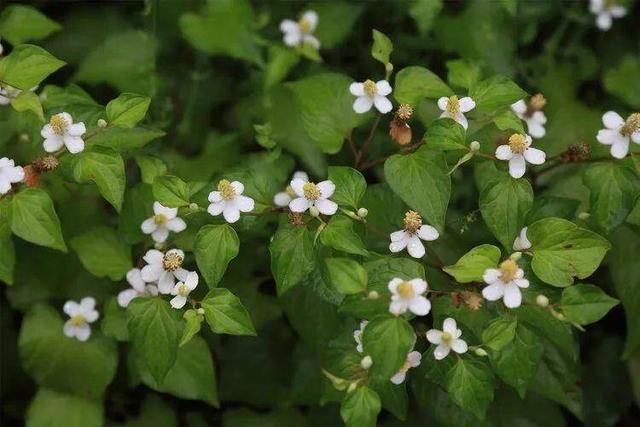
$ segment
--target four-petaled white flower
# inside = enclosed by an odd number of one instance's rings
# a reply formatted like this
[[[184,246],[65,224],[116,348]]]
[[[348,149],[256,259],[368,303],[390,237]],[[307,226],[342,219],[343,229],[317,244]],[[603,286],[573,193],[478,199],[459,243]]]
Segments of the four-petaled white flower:
[[[91,328],[89,324],[94,322],[98,319],[99,314],[95,307],[96,302],[94,298],[90,297],[85,297],[78,303],[74,301],[67,301],[63,307],[63,311],[71,318],[66,321],[63,328],[64,334],[68,337],[74,337],[80,341],[87,341],[91,334]]]
[[[216,216],[222,213],[225,220],[229,223],[234,223],[238,221],[240,217],[240,212],[246,213],[254,209],[255,204],[252,198],[242,195],[244,189],[244,185],[237,181],[230,182],[225,179],[219,181],[217,187],[217,191],[213,191],[209,193],[208,199],[211,203],[207,210],[212,216]]]
[[[522,296],[520,288],[525,288],[529,287],[529,281],[524,278],[524,271],[519,267],[515,261],[508,259],[501,263],[498,269],[492,268],[485,270],[483,276],[483,280],[489,285],[482,290],[482,294],[484,298],[490,301],[496,301],[502,298],[506,307],[511,308],[516,308],[520,306],[522,301]]]
[[[45,152],[54,152],[65,146],[71,154],[75,154],[83,151],[86,146],[81,136],[86,132],[86,128],[83,122],[73,123],[72,116],[68,113],[64,112],[51,116],[49,124],[44,125],[41,131],[41,136],[46,139],[43,144]]]
[[[141,230],[146,234],[150,234],[155,242],[160,243],[165,242],[168,237],[170,231],[178,233],[186,229],[186,222],[176,215],[178,214],[178,208],[169,208],[165,207],[156,201],[153,206],[154,215],[141,223]]]
[[[544,163],[546,159],[546,154],[541,150],[531,147],[532,140],[529,135],[519,134],[513,134],[509,139],[508,144],[498,146],[495,154],[497,159],[504,160],[509,162],[509,173],[514,178],[521,178],[524,174],[526,170],[526,162],[536,165],[540,165]]]
[[[351,84],[349,89],[352,95],[357,97],[353,104],[353,108],[356,113],[361,114],[368,112],[374,105],[379,112],[383,114],[390,112],[393,108],[392,104],[386,97],[393,91],[387,80],[381,80],[377,82],[371,80],[367,80],[361,83],[357,82]]]
[[[527,231],[528,227],[523,227],[525,228],[522,228],[519,235],[515,240],[513,244],[513,250],[516,251],[521,251],[526,250],[531,248],[531,242],[528,240],[527,235]]]
[[[277,193],[274,197],[274,205],[281,207],[287,207],[292,200],[296,197],[296,193],[292,189],[291,185],[288,185],[285,191]],[[293,176],[291,180],[299,179],[307,183],[310,180],[306,172],[300,171],[296,171]]]
[[[618,114],[612,110],[603,115],[602,119],[603,123],[606,128],[599,131],[597,135],[597,140],[601,143],[607,145],[611,145],[610,151],[612,156],[619,159],[623,158],[628,154],[630,141],[640,144],[640,113],[634,113],[629,116],[626,121]]]
[[[405,361],[403,365],[398,372],[391,377],[390,380],[392,383],[397,385],[402,384],[405,380],[407,372],[412,368],[418,367],[420,365],[422,356],[418,351],[412,351],[408,353]]]
[[[197,287],[199,279],[197,273],[193,272],[189,272],[184,282],[178,282],[174,287],[171,292],[172,295],[176,295],[171,299],[170,303],[173,308],[178,309],[182,308],[186,304],[187,300],[187,296]]]
[[[462,330],[458,329],[456,321],[452,318],[446,318],[443,323],[443,330],[432,329],[426,332],[426,336],[427,340],[436,346],[433,354],[436,360],[442,360],[449,354],[451,350],[459,354],[467,353],[468,349],[468,345],[462,338],[461,340]]]
[[[426,291],[428,286],[427,282],[419,278],[416,278],[408,281],[398,278],[393,278],[388,284],[388,288],[392,295],[389,308],[389,312],[397,316],[404,313],[408,310],[419,316],[424,316],[428,314],[431,308],[431,302],[423,295]]]
[[[319,212],[325,215],[332,215],[336,213],[338,205],[329,199],[333,194],[335,190],[335,186],[332,181],[326,180],[316,184],[312,182],[306,182],[302,179],[296,178],[291,181],[290,186],[297,197],[289,203],[289,207],[292,212],[301,213],[306,211],[313,206],[317,208]]]
[[[304,12],[298,22],[289,19],[281,21],[280,29],[284,34],[283,41],[287,46],[294,47],[307,43],[316,49],[320,48],[320,43],[316,37],[313,34],[317,26],[318,20],[318,14],[314,11],[311,10]]]
[[[363,345],[362,336],[366,327],[368,323],[368,321],[363,319],[360,323],[359,329],[354,330],[353,335],[353,337],[356,343],[356,350],[360,353],[364,352],[363,351]]]
[[[153,284],[147,284],[142,277],[141,270],[137,268],[132,268],[127,272],[126,279],[131,287],[120,292],[117,297],[118,304],[125,309],[134,298],[142,296],[154,296],[158,294],[158,288]]]
[[[522,120],[526,122],[527,126],[527,133],[534,138],[543,138],[546,132],[544,125],[546,124],[547,120],[546,116],[542,110],[547,101],[544,98],[540,93],[531,97],[528,105],[524,100],[520,100],[513,104],[511,106],[512,111]]]
[[[603,31],[606,31],[610,29],[612,25],[613,18],[620,18],[625,16],[627,12],[625,7],[616,3],[616,2],[609,0],[591,0],[590,5],[590,11],[596,15],[596,24],[599,29]]]
[[[148,251],[143,258],[148,264],[142,268],[141,273],[142,279],[148,283],[157,283],[159,292],[163,294],[169,294],[173,290],[176,278],[180,281],[185,281],[189,272],[181,266],[184,260],[184,251],[177,249],[172,249],[164,253],[158,250],[153,249]]]
[[[401,251],[406,248],[409,254],[415,258],[422,258],[425,254],[425,248],[421,240],[430,241],[436,240],[439,236],[438,231],[433,227],[429,225],[423,225],[421,216],[416,211],[408,211],[405,215],[404,221],[405,229],[397,231],[390,234],[390,238],[391,242],[389,248],[391,252],[396,253]]]
[[[468,97],[464,97],[460,99],[456,95],[449,97],[440,97],[437,102],[438,107],[444,112],[440,116],[440,118],[451,118],[462,126],[466,130],[468,127],[468,122],[464,114],[474,109],[476,105],[472,98]]]
[[[10,191],[13,184],[23,181],[25,175],[24,170],[21,166],[15,166],[15,161],[6,157],[2,157],[4,158],[0,158],[0,194],[5,194]]]

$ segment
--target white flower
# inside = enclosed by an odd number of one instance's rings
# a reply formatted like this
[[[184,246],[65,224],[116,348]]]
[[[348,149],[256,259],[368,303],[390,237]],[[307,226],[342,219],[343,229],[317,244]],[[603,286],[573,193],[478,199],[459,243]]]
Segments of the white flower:
[[[234,223],[238,221],[240,217],[240,212],[251,212],[254,208],[255,204],[252,198],[242,195],[244,189],[244,185],[237,181],[230,182],[225,179],[218,182],[217,190],[209,193],[208,199],[211,203],[207,210],[212,216],[216,216],[222,213],[225,220],[229,223]]]
[[[184,252],[178,249],[172,249],[164,253],[163,252],[154,249],[147,251],[143,258],[148,264],[142,268],[141,273],[142,278],[145,282],[150,283],[157,282],[159,292],[163,294],[170,294],[174,286],[176,277],[180,281],[185,281],[189,272],[181,267],[184,260]]]
[[[439,236],[438,231],[433,227],[429,225],[423,225],[421,216],[414,211],[408,211],[405,215],[404,221],[405,229],[397,231],[390,234],[390,238],[391,242],[389,248],[391,252],[396,253],[401,251],[406,248],[409,254],[415,258],[422,258],[425,254],[425,248],[421,240],[430,241],[436,240]]]
[[[41,136],[46,139],[43,144],[45,152],[54,152],[65,146],[69,152],[75,154],[83,151],[85,147],[85,143],[81,137],[86,132],[86,128],[83,122],[74,123],[71,115],[65,112],[51,116],[49,124],[44,125],[41,131]]]
[[[320,48],[320,43],[316,37],[313,34],[317,26],[318,20],[318,14],[314,11],[310,10],[303,13],[298,22],[291,20],[283,20],[280,25],[280,29],[284,34],[283,41],[287,46],[294,47],[302,45],[304,43],[308,43],[316,49]]]
[[[527,235],[527,231],[528,227],[523,227],[525,228],[522,228],[519,235],[515,240],[513,244],[513,250],[516,251],[521,251],[529,249],[532,246],[530,241],[528,240]]]
[[[298,178],[292,180],[290,184],[296,197],[289,203],[289,207],[292,212],[301,213],[306,211],[313,206],[317,208],[319,212],[325,215],[332,215],[336,213],[338,205],[329,199],[333,194],[335,190],[335,186],[333,182],[328,179],[317,184],[311,182],[307,182]]]
[[[422,295],[426,292],[428,286],[427,282],[419,278],[416,278],[408,281],[398,278],[393,278],[388,284],[388,288],[392,295],[389,308],[389,312],[397,316],[404,313],[408,310],[419,316],[424,316],[428,314],[431,308],[431,304],[429,300]]]
[[[281,207],[287,207],[292,200],[297,196],[290,185],[288,185],[285,191],[277,193],[274,197],[274,205]],[[301,171],[296,171],[293,176],[291,180],[299,179],[305,182],[309,182],[309,177],[305,172]]]
[[[390,381],[394,384],[398,385],[403,383],[406,377],[406,373],[412,368],[414,368],[420,365],[422,356],[418,351],[413,351],[407,354],[406,360],[403,365],[398,372],[391,377]]]
[[[635,143],[640,144],[640,113],[632,113],[625,122],[620,115],[613,111],[609,111],[603,115],[602,120],[606,129],[600,130],[597,135],[597,140],[601,143],[607,145],[611,145],[611,155],[616,158],[620,159],[625,157],[629,151],[629,145],[630,139]]]
[[[21,166],[15,166],[15,161],[6,157],[2,157],[4,158],[0,158],[0,194],[5,194],[9,192],[12,186],[12,184],[20,182],[23,180],[25,175],[24,170]]]
[[[356,350],[360,353],[364,352],[363,351],[363,347],[362,336],[366,327],[369,321],[365,320],[360,321],[360,325],[359,329],[354,330],[353,335],[353,337],[357,345],[356,346]]]
[[[117,298],[118,304],[125,309],[133,299],[140,296],[154,296],[158,294],[158,288],[153,284],[147,284],[142,277],[141,270],[136,268],[128,270],[126,277],[127,282],[130,284],[131,288],[123,290],[118,294]]]
[[[625,7],[610,0],[591,0],[590,5],[590,10],[593,14],[597,15],[596,20],[596,24],[599,29],[606,31],[611,28],[613,18],[620,18],[625,16],[627,12]]]
[[[466,130],[468,127],[468,122],[464,114],[475,108],[476,104],[470,97],[464,97],[460,99],[455,95],[448,98],[444,97],[439,98],[437,102],[438,107],[444,112],[440,116],[440,118],[446,117],[452,119],[461,125]]]
[[[65,335],[68,337],[74,337],[81,341],[87,341],[91,334],[91,329],[89,324],[94,322],[98,319],[99,314],[95,307],[96,302],[94,298],[89,297],[85,297],[78,303],[74,301],[67,301],[63,307],[63,311],[71,318],[65,322],[63,330]]]
[[[186,229],[186,222],[177,216],[178,210],[177,208],[169,208],[165,207],[156,201],[153,206],[154,215],[141,223],[141,230],[146,234],[151,234],[154,241],[160,243],[165,242],[168,237],[170,231],[178,233]]]
[[[524,271],[518,267],[517,263],[511,259],[507,259],[501,263],[498,269],[492,268],[485,270],[483,277],[484,281],[489,285],[482,290],[482,294],[484,298],[490,301],[496,301],[502,298],[506,307],[511,308],[516,308],[520,306],[522,301],[522,295],[520,289],[529,287],[529,281],[524,278]]]
[[[368,112],[374,105],[380,113],[385,114],[392,110],[392,103],[385,97],[393,91],[387,80],[381,80],[377,82],[373,82],[372,80],[366,80],[365,82],[359,83],[356,82],[351,84],[349,88],[351,94],[357,97],[353,104],[353,108],[356,113],[360,114]]]
[[[442,331],[434,329],[427,331],[426,336],[427,340],[436,346],[433,354],[436,360],[442,360],[449,354],[451,350],[459,354],[467,353],[468,349],[468,346],[466,342],[460,338],[462,334],[461,330],[457,328],[456,321],[452,318],[446,318],[443,323],[443,329]]]
[[[539,94],[533,96],[530,101],[528,106],[523,99],[511,105],[512,111],[522,120],[526,122],[528,134],[535,138],[543,138],[546,132],[544,125],[545,125],[547,121],[546,115],[541,110],[546,102],[543,96]]]
[[[0,86],[0,106],[6,106],[10,104],[12,99],[16,98],[18,96],[22,93],[22,90],[13,87],[9,85]],[[29,90],[35,91],[38,86],[34,86],[34,87]],[[1,53],[1,45],[0,47],[0,55]]]
[[[170,303],[173,308],[178,309],[182,308],[186,304],[187,300],[187,296],[197,287],[199,279],[197,273],[193,272],[189,272],[184,282],[178,282],[174,287],[171,292],[172,295],[176,295],[171,299]]]
[[[536,165],[540,165],[544,163],[546,159],[546,155],[543,151],[531,147],[532,140],[529,135],[517,134],[513,134],[509,139],[508,144],[500,145],[496,150],[496,158],[500,160],[504,160],[509,162],[509,173],[514,178],[521,178],[524,174],[526,170],[526,162]]]

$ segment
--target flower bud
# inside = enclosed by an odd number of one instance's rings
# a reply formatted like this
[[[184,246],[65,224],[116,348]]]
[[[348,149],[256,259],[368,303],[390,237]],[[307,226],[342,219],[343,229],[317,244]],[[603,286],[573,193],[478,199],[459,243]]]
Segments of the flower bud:
[[[379,293],[376,291],[370,291],[368,294],[367,298],[370,299],[375,300],[379,298]]]
[[[539,306],[544,308],[548,306],[549,304],[549,298],[542,294],[538,294],[536,298],[536,304]]]
[[[389,74],[393,71],[394,67],[392,63],[389,62],[385,64],[385,70],[387,74]]]
[[[189,209],[192,211],[197,211],[199,208],[198,204],[194,202],[193,202],[189,204]]]
[[[513,253],[512,253],[509,258],[513,261],[517,261],[521,259],[522,255],[522,253],[518,251]]]
[[[366,218],[366,217],[368,214],[368,209],[361,207],[363,208],[359,208],[357,212],[358,217],[362,218]]]
[[[367,370],[372,366],[373,362],[372,358],[371,357],[367,355],[361,360],[360,364],[363,369]]]
[[[316,206],[313,206],[309,208],[309,212],[312,217],[317,217],[321,214]]]
[[[480,143],[477,141],[472,141],[469,147],[471,152],[478,152],[480,149]]]
[[[97,123],[98,125],[98,127],[103,128],[107,127],[107,121],[103,119],[99,119]]]
[[[357,383],[355,382],[351,382],[353,383],[350,383],[347,389],[347,393],[352,393],[357,387]]]
[[[203,308],[199,308],[196,310],[197,314],[203,315],[205,314],[205,310]]]
[[[154,248],[158,250],[162,250],[164,247],[164,242],[157,242],[154,244]]]
[[[478,356],[482,357],[486,357],[488,354],[485,350],[481,348],[476,348],[478,349],[475,349],[474,353]]]
[[[21,133],[19,136],[20,143],[21,142],[28,142],[29,140],[30,139],[28,134],[26,133]]]
[[[553,316],[557,319],[561,321],[563,321],[565,320],[565,316],[561,313],[558,312],[554,310],[551,311],[551,312]]]
[[[581,212],[578,214],[578,218],[581,220],[588,220],[590,217],[590,213],[586,212]]]

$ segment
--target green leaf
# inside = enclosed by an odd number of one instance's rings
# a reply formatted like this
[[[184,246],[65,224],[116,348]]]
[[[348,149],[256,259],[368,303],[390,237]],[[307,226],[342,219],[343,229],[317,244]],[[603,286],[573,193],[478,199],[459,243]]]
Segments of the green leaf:
[[[376,317],[368,323],[363,334],[363,340],[364,354],[372,356],[373,364],[370,370],[371,375],[379,377],[383,379],[390,379],[403,365],[409,352],[413,349],[416,339],[413,329],[406,319],[387,314]]]
[[[258,38],[254,31],[254,16],[251,4],[245,0],[209,0],[202,14],[186,13],[179,18],[179,26],[184,36],[190,44],[199,50],[211,55],[223,55],[260,64],[262,60],[260,49],[257,44]]]
[[[42,106],[40,100],[37,94],[29,90],[21,92],[16,98],[11,99],[11,104],[14,109],[19,112],[30,111],[34,113],[42,121],[44,121],[44,116]]]
[[[446,151],[451,150],[466,150],[469,148],[465,144],[465,129],[450,118],[443,118],[441,119],[437,119],[429,126],[425,135],[425,143],[430,149]]]
[[[322,44],[322,48],[330,49],[336,47],[350,36],[354,25],[364,10],[364,5],[362,4],[344,1],[332,1],[330,2],[320,2],[313,4],[313,9],[317,12],[319,17],[316,35]]]
[[[84,267],[92,274],[97,277],[108,277],[114,281],[118,281],[122,279],[128,270],[132,268],[130,248],[113,229],[106,227],[95,227],[71,239],[70,245],[77,254]]]
[[[25,240],[35,244],[48,247],[66,252],[67,248],[64,242],[58,217],[55,211],[52,200],[44,190],[37,188],[26,188],[15,195],[9,206],[9,219],[13,233]]]
[[[618,300],[609,296],[600,288],[594,285],[586,284],[578,284],[564,289],[562,293],[561,304],[562,312],[568,320],[575,322],[581,325],[585,325],[596,322],[603,318],[609,311],[612,308],[618,304]]]
[[[0,280],[12,286],[13,282],[13,276],[15,265],[15,251],[12,239],[11,238],[11,230],[9,220],[9,199],[0,200]]]
[[[155,157],[147,156],[136,156],[135,160],[138,165],[140,169],[142,182],[146,184],[153,184],[154,180],[159,176],[165,175],[168,170],[167,165],[160,159]]]
[[[127,189],[124,200],[123,207],[119,216],[119,224],[118,231],[124,241],[130,244],[138,243],[146,240],[149,237],[143,233],[141,229],[142,222],[153,215],[152,207],[155,200],[152,194],[151,186],[141,183]]]
[[[45,388],[40,388],[28,409],[26,416],[26,426],[33,427],[45,426],[54,427],[102,427],[104,424],[103,403],[98,399],[92,399],[72,394],[61,393]]]
[[[118,341],[129,341],[129,336],[127,326],[127,311],[119,305],[116,297],[112,297],[104,304],[103,313],[101,313],[102,320],[101,323],[101,330],[104,335]]]
[[[348,258],[327,258],[325,262],[327,266],[332,284],[341,294],[354,294],[362,292],[366,290],[367,282],[367,271],[357,262]]]
[[[99,398],[114,377],[118,361],[116,343],[100,334],[94,326],[90,339],[85,342],[65,336],[63,332],[63,321],[58,313],[52,307],[44,305],[35,305],[27,314],[22,323],[19,339],[19,349],[23,367],[40,386],[54,389],[59,391]]]
[[[269,246],[271,258],[271,270],[275,280],[278,294],[281,295],[300,282],[315,268],[315,256],[312,238],[308,229],[304,227],[281,226],[275,234],[272,241]]]
[[[134,298],[127,307],[128,327],[130,338],[139,362],[143,364],[155,380],[161,383],[176,361],[179,341],[179,331],[180,311],[171,308],[168,302],[158,297],[152,298]]]
[[[533,203],[533,191],[529,182],[524,179],[515,179],[506,174],[499,173],[488,181],[480,193],[479,205],[482,216],[487,226],[504,247],[511,250],[514,241],[524,224],[525,218]]]
[[[328,179],[332,181],[335,185],[336,189],[331,199],[339,204],[351,207],[355,209],[360,206],[360,202],[366,190],[367,185],[364,176],[358,171],[350,167],[338,166],[330,166],[328,169]]]
[[[536,374],[544,349],[541,340],[532,332],[521,324],[518,324],[512,340],[498,351],[490,353],[490,358],[494,371],[503,381],[516,389],[521,398],[524,398],[530,382]]]
[[[314,144],[326,153],[333,154],[338,152],[342,147],[345,139],[351,130],[364,122],[369,115],[355,113],[352,106],[354,99],[348,89],[353,80],[349,77],[334,73],[324,73],[305,78],[297,81],[285,84],[294,94],[302,123],[305,130]]]
[[[197,232],[194,250],[198,267],[210,288],[215,287],[221,280],[230,261],[238,255],[240,242],[234,229],[226,224],[221,225],[206,225]]]
[[[83,183],[92,181],[96,183],[101,194],[118,212],[121,209],[126,185],[124,162],[121,155],[111,150],[103,149],[96,149],[93,151],[85,151],[72,157],[73,171],[74,178],[78,183]]]
[[[91,139],[91,144],[115,150],[119,152],[129,151],[141,148],[150,142],[165,135],[163,131],[156,129],[137,127],[130,129],[118,127],[108,127],[103,129],[98,129]]]
[[[482,337],[483,344],[489,348],[496,351],[500,350],[512,342],[514,338],[517,325],[516,319],[511,317],[499,317],[491,322],[483,332]]]
[[[409,9],[409,13],[415,22],[421,34],[427,33],[431,28],[435,19],[441,11],[443,6],[442,0],[417,0],[412,2]]]
[[[612,229],[620,225],[633,209],[635,200],[640,193],[640,177],[630,168],[624,166],[618,162],[599,162],[588,167],[583,177],[583,182],[590,191],[590,218],[594,223],[608,234]]]
[[[569,221],[557,218],[547,218],[533,223],[528,227],[527,236],[532,244],[533,257],[531,265],[536,276],[546,283],[554,286],[563,287],[571,285],[575,277],[582,279],[590,276],[599,266],[605,254],[611,247],[608,241],[596,233],[580,228]]]
[[[220,334],[241,335],[248,335],[255,336],[256,332],[248,312],[237,297],[227,289],[223,288],[213,288],[201,303],[202,308],[205,310],[205,317],[213,332]]]
[[[15,46],[19,45],[28,41],[39,40],[46,38],[51,34],[58,31],[62,28],[59,24],[46,16],[33,7],[29,6],[13,4],[5,7],[0,17],[0,37],[8,41]]]
[[[367,386],[361,386],[351,393],[347,393],[342,402],[340,409],[340,414],[344,422],[347,427],[376,427],[377,416],[381,410],[381,403],[380,398],[376,392]]]
[[[448,266],[443,268],[444,271],[454,277],[458,283],[478,282],[482,282],[484,271],[489,268],[495,268],[500,260],[501,253],[500,249],[492,245],[484,244],[472,249],[460,258],[454,265]]]
[[[451,182],[445,158],[442,153],[433,152],[424,146],[412,154],[406,155],[397,154],[386,160],[384,168],[385,176],[391,188],[408,206],[415,210],[431,225],[438,229],[442,233],[444,229],[445,217],[451,191]]]
[[[394,96],[398,102],[416,106],[422,98],[436,99],[440,97],[453,95],[453,91],[435,74],[426,68],[417,66],[410,66],[399,71],[396,76],[395,81]]]
[[[465,410],[473,414],[480,419],[484,419],[487,408],[493,400],[494,394],[494,378],[489,369],[483,364],[470,360],[466,360],[462,358],[458,358],[457,362],[447,375],[446,386],[450,398],[459,406]]]
[[[445,62],[448,70],[447,80],[452,85],[460,87],[465,89],[469,89],[475,85],[480,79],[482,75],[482,70],[479,64],[465,59],[458,59]]]
[[[634,56],[627,54],[614,68],[610,68],[605,72],[603,82],[605,87],[608,92],[616,96],[624,101],[630,106],[636,109],[640,109],[640,84],[635,77],[640,73],[640,56]]]
[[[268,60],[264,72],[264,87],[269,88],[282,81],[289,73],[300,61],[300,54],[295,50],[284,46],[276,45],[271,45],[268,50]]]
[[[373,44],[371,50],[371,54],[373,58],[386,65],[390,59],[390,55],[393,50],[393,45],[390,39],[383,33],[375,29],[372,30],[373,40]]]
[[[66,64],[59,60],[40,47],[32,45],[24,44],[14,48],[11,53],[0,60],[0,80],[12,87],[26,91],[38,85],[48,76]]]
[[[106,109],[107,118],[109,125],[126,128],[133,128],[139,122],[144,119],[150,103],[150,98],[146,96],[132,93],[124,93],[108,103]]]
[[[499,113],[494,117],[493,121],[497,128],[501,130],[512,130],[522,134],[528,133],[524,130],[523,122],[512,110],[508,109],[503,111]]]
[[[333,248],[337,250],[356,255],[367,255],[368,253],[364,246],[364,244],[359,236],[353,229],[354,221],[347,217],[342,215],[334,215],[326,226],[322,231],[320,235],[320,240],[322,244]]]
[[[154,181],[152,187],[153,194],[156,200],[164,206],[173,208],[186,206],[189,205],[190,193],[188,185],[178,177],[167,175],[165,176],[157,177]]]
[[[197,335],[201,328],[201,324],[204,319],[204,315],[199,313],[194,309],[190,309],[184,312],[183,318],[185,321],[185,327],[183,331],[182,337],[180,341],[180,348],[186,344],[191,341],[193,337]]]
[[[219,405],[214,364],[209,348],[204,340],[200,337],[196,337],[178,349],[177,356],[175,363],[171,368],[162,382],[157,381],[141,366],[140,372],[143,383],[154,390],[170,394],[182,399],[201,400],[215,406]]]
[[[526,97],[527,93],[511,80],[503,76],[496,75],[488,79],[481,81],[473,86],[470,90],[469,95],[476,103],[476,109],[480,112],[493,112],[498,109],[510,107],[514,103]]]

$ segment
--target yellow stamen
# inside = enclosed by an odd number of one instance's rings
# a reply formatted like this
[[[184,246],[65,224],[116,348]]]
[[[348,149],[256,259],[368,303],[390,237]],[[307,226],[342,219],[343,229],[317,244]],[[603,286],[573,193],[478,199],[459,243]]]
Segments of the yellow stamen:
[[[413,112],[413,108],[411,105],[407,104],[401,104],[398,108],[395,114],[396,117],[400,120],[405,122],[411,119]]]
[[[542,110],[542,109],[546,104],[546,100],[542,94],[538,93],[530,98],[529,103],[529,109],[533,112]]]
[[[163,266],[164,270],[169,271],[174,271],[181,267],[183,261],[183,257],[176,252],[168,251],[170,252],[166,253],[163,259]]]
[[[49,124],[53,132],[59,135],[63,135],[68,125],[62,114],[55,114],[57,115],[53,115],[50,119],[50,123]]]
[[[441,337],[441,341],[446,344],[449,344],[453,339],[453,337],[449,332],[443,331]]]
[[[503,262],[499,266],[501,273],[500,280],[504,283],[508,283],[515,279],[517,273],[519,269],[517,263],[510,259],[508,259]]]
[[[217,188],[220,193],[222,198],[225,200],[230,200],[234,198],[236,194],[235,190],[229,181],[225,179],[219,181]]]
[[[305,18],[301,18],[298,22],[298,25],[301,32],[307,34],[311,32],[313,27],[313,23],[309,20]]]
[[[415,234],[422,225],[422,218],[417,212],[413,211],[408,211],[405,215],[404,222],[405,230],[413,234]]]
[[[179,285],[178,290],[178,295],[181,296],[185,297],[188,296],[189,292],[189,290],[187,286],[183,283]]]
[[[87,323],[87,322],[84,316],[82,315],[76,315],[72,317],[71,317],[70,321],[71,325],[76,326],[81,326]]]
[[[321,195],[321,191],[320,190],[315,183],[308,182],[303,185],[303,192],[304,196],[307,200],[311,200],[314,201],[319,199]]]
[[[163,214],[155,214],[153,218],[155,224],[158,225],[163,225],[167,223],[168,222],[168,218]]]
[[[397,287],[397,291],[400,296],[405,299],[410,299],[414,297],[415,296],[415,292],[411,283],[409,282],[401,282]]]
[[[621,128],[620,133],[624,136],[629,136],[635,132],[640,130],[640,113],[632,113],[627,119],[623,127]]]
[[[460,112],[460,107],[459,100],[457,96],[454,95],[449,98],[447,106],[447,111],[451,114],[456,114]]]
[[[371,96],[375,95],[377,92],[377,88],[375,82],[369,79],[363,83],[363,85],[365,93]]]
[[[526,150],[527,146],[527,141],[525,135],[521,134],[513,134],[509,139],[508,143],[513,153],[522,154]]]

